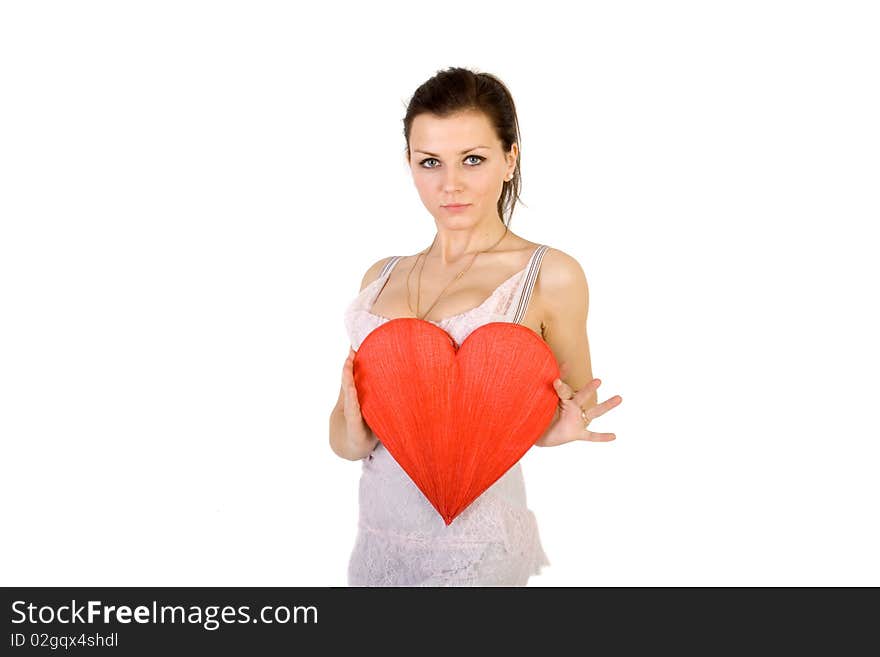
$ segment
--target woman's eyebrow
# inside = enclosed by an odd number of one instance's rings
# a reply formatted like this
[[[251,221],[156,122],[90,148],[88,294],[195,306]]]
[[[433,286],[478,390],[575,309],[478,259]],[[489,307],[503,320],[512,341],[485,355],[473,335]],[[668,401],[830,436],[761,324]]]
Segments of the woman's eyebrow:
[[[479,146],[472,147],[461,152],[460,154],[464,154],[474,150],[482,148],[487,149],[490,147],[481,145]],[[419,150],[415,150],[414,152],[422,153],[425,154],[436,157],[440,157],[437,154],[425,151]]]

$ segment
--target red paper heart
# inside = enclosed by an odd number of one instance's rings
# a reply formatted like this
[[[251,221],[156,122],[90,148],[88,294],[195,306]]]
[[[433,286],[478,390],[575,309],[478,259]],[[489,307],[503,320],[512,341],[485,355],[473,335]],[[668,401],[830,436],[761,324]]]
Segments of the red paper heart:
[[[514,322],[491,322],[475,328],[459,347],[443,328],[418,318],[395,318],[380,325],[365,337],[356,353],[352,368],[362,415],[370,428],[448,524],[517,462],[546,430],[553,418],[559,400],[552,383],[560,374],[552,349],[533,330]]]

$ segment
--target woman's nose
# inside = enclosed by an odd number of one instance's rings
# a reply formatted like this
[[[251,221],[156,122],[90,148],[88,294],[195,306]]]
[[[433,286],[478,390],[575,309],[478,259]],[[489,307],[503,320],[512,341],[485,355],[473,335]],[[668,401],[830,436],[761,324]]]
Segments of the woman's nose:
[[[460,178],[460,174],[456,173],[449,173],[444,180],[444,191],[449,192],[454,192],[459,191],[461,187]]]

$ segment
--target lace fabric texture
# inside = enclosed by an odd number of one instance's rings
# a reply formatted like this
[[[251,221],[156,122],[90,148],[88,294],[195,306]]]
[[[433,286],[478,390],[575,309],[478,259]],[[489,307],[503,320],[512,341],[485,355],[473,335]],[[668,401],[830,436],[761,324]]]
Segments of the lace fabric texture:
[[[550,563],[542,547],[535,516],[528,507],[521,463],[517,463],[472,503],[448,526],[388,450],[380,443],[363,461],[359,489],[359,509],[358,532],[348,566],[348,586],[525,586],[528,579]],[[507,279],[478,307],[434,323],[445,330],[460,345],[475,328],[490,322],[511,321],[523,302],[527,302],[531,287],[527,284],[540,247],[525,268]],[[345,312],[345,324],[353,349],[358,350],[366,335],[390,319],[369,312],[375,300],[394,267],[395,261],[350,303]]]

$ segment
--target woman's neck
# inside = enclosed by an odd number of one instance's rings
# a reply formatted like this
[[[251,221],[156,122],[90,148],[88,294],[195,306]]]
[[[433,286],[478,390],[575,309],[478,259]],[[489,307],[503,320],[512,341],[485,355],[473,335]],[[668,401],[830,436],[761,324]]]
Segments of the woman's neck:
[[[473,256],[477,253],[500,247],[509,233],[505,226],[496,219],[493,224],[488,225],[482,224],[470,230],[451,230],[440,228],[436,234],[434,242],[427,252],[428,259],[435,261],[440,268],[452,267]]]

